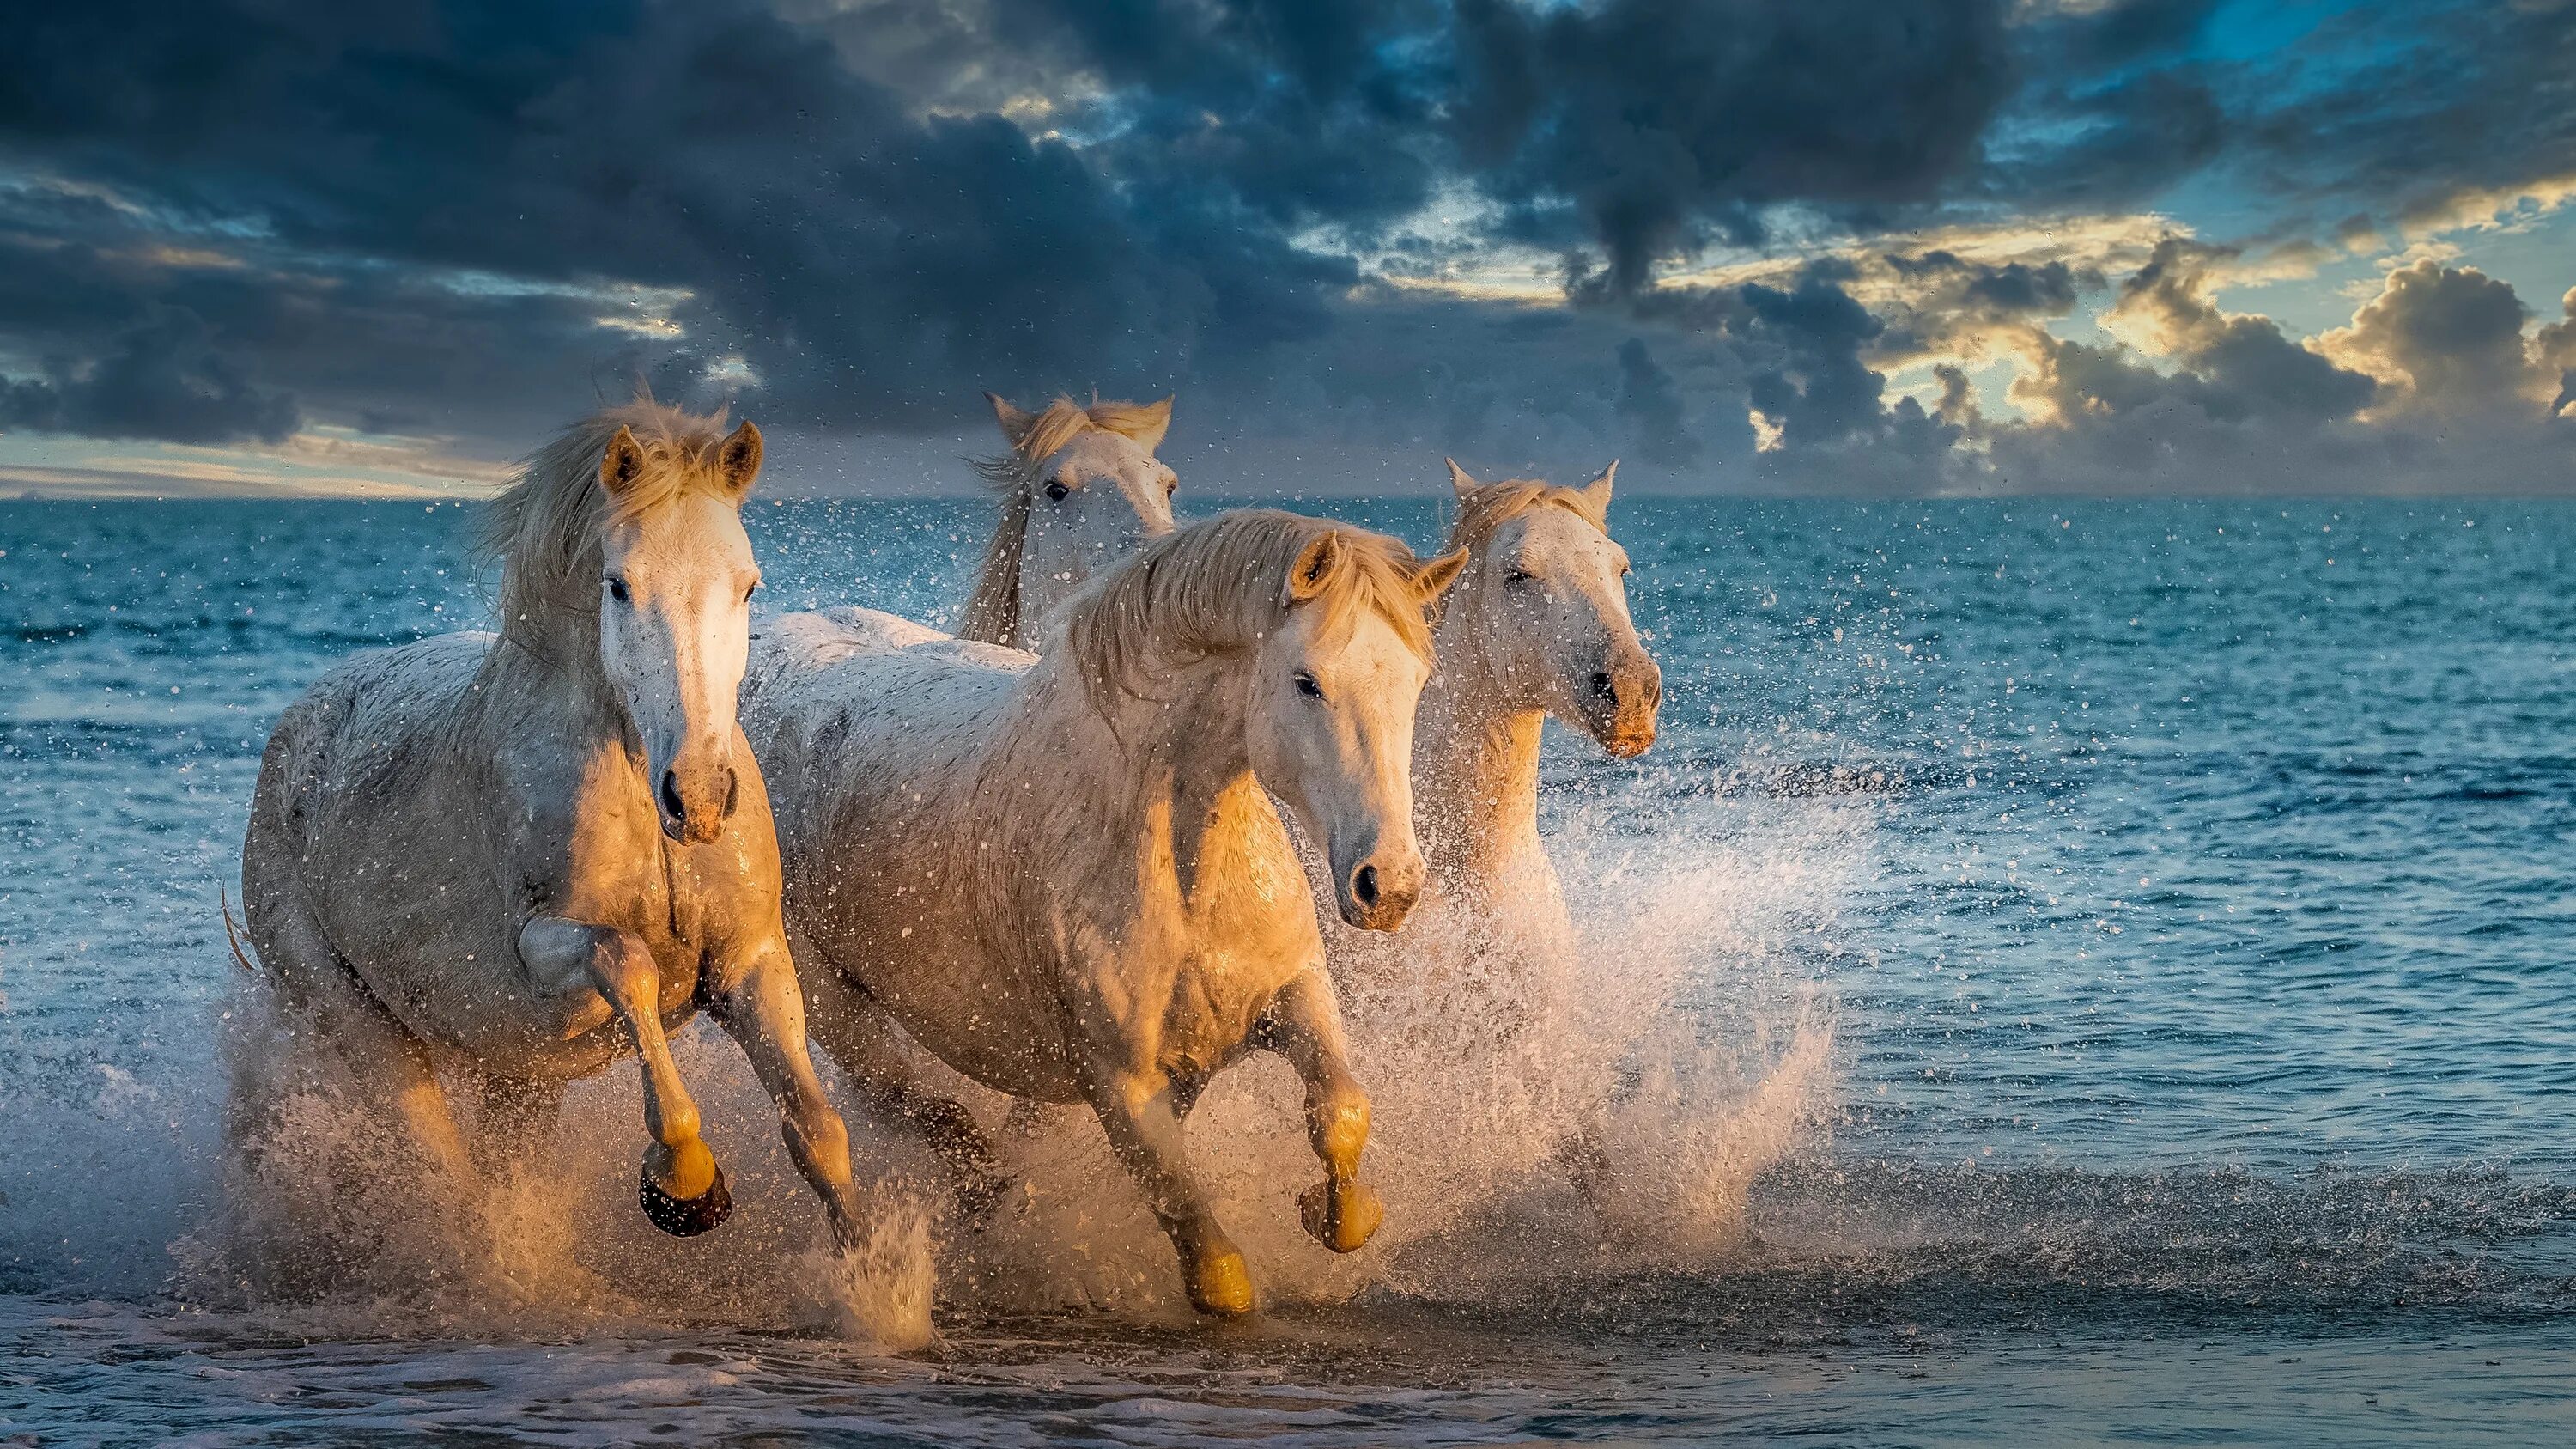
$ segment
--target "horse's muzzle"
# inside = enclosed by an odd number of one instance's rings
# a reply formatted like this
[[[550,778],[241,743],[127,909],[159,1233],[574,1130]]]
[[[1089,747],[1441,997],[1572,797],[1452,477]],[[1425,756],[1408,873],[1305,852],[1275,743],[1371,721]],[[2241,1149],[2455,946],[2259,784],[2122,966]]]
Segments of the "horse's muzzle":
[[[1401,857],[1373,856],[1345,875],[1337,892],[1339,911],[1347,924],[1364,930],[1393,931],[1401,926],[1418,899],[1425,870],[1418,854],[1408,852]]]
[[[730,765],[711,771],[692,771],[686,776],[676,769],[663,771],[656,793],[657,813],[663,833],[674,842],[692,845],[712,843],[723,831],[739,804],[739,775]]]
[[[1622,759],[1641,754],[1655,742],[1661,695],[1660,670],[1652,660],[1640,652],[1591,675],[1581,713],[1588,730],[1608,753]]]

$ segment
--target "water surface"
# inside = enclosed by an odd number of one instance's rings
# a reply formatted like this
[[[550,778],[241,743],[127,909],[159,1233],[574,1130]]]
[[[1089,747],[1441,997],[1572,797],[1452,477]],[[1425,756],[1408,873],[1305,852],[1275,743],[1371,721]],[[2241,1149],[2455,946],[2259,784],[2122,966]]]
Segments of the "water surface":
[[[15,1146],[0,1172],[0,1422],[44,1438],[296,1443],[471,1431],[560,1442],[742,1440],[789,1432],[948,1443],[1754,1438],[1822,1434],[1834,1442],[2563,1440],[2576,1350],[2576,1013],[2568,1009],[2576,603],[2576,508],[2546,503],[1680,503],[1635,499],[1615,510],[1669,698],[1659,746],[1623,764],[1551,735],[1545,808],[1607,1010],[1635,1000],[1716,1064],[1676,1085],[1631,1072],[1668,1110],[1625,1138],[1640,1196],[1742,1173],[1750,1182],[1615,1226],[1598,1223],[1545,1170],[1497,1183],[1456,1224],[1297,1292],[1253,1326],[1205,1329],[1139,1300],[1056,1312],[944,1277],[938,1350],[889,1358],[766,1305],[797,1268],[808,1209],[758,1156],[756,1113],[726,1122],[760,1203],[670,1271],[717,1285],[695,1305],[632,1289],[651,1235],[547,1249],[609,1284],[560,1312],[348,1299],[314,1310],[242,1304],[207,1269],[220,1216],[218,1039],[235,990],[217,915],[266,727],[301,686],[347,653],[481,621],[462,509],[381,504],[0,504],[0,1077]],[[767,610],[854,601],[942,620],[983,537],[971,503],[755,505]],[[624,1140],[566,1151],[603,1184],[574,1217],[614,1235]],[[1288,1152],[1238,1163],[1248,1202],[1280,1207],[1307,1173]],[[1437,1105],[1439,1082],[1377,1083],[1388,1141]],[[1334,506],[1430,546],[1437,518],[1410,501]],[[567,1131],[626,1132],[615,1083]],[[691,1062],[722,1078],[721,1042],[693,1039]]]

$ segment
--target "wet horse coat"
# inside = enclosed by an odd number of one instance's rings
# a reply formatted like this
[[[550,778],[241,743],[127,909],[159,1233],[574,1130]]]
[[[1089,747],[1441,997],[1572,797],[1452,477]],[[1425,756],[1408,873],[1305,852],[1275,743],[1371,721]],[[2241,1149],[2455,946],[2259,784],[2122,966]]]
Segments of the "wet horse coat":
[[[1067,602],[1045,658],[934,637],[889,651],[884,632],[827,616],[799,616],[764,628],[746,690],[745,723],[779,800],[790,922],[817,1003],[816,1034],[873,1092],[969,1161],[989,1151],[955,1106],[925,1102],[884,1058],[889,1023],[967,1077],[1019,1097],[1090,1104],[1179,1251],[1191,1300],[1206,1311],[1243,1312],[1253,1304],[1244,1264],[1187,1172],[1180,1121],[1208,1076],[1251,1048],[1277,1049],[1306,1082],[1309,1131],[1329,1176],[1300,1200],[1310,1232],[1342,1252],[1364,1243],[1380,1209],[1356,1177],[1368,1106],[1343,1060],[1337,1012],[1303,875],[1269,796],[1275,790],[1329,851],[1342,917],[1372,930],[1400,923],[1421,879],[1410,823],[1409,734],[1430,646],[1421,614],[1463,560],[1417,568],[1393,541],[1282,513],[1231,514],[1154,542]]]
[[[640,403],[584,420],[539,454],[493,509],[491,539],[505,557],[501,634],[457,633],[358,658],[326,675],[284,714],[264,753],[242,856],[248,939],[288,1012],[375,1087],[433,1191],[465,1195],[477,1174],[437,1077],[453,1068],[546,1120],[566,1081],[595,1074],[628,1049],[641,1057],[649,1147],[638,1188],[648,1215],[668,1232],[700,1232],[720,1222],[730,1201],[665,1036],[704,1004],[736,1039],[779,1108],[788,1146],[844,1243],[860,1232],[845,1133],[815,1079],[779,910],[779,870],[766,793],[734,718],[757,571],[736,513],[761,464],[758,431]]]

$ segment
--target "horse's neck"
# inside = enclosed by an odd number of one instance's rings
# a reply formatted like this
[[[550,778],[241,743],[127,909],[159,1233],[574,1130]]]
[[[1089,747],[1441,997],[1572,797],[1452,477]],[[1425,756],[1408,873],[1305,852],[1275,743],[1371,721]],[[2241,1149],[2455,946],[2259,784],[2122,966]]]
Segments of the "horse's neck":
[[[530,618],[511,622],[488,651],[472,687],[468,706],[493,727],[480,733],[498,741],[539,728],[579,744],[624,743],[624,716],[600,659],[596,620],[579,617]]]
[[[1150,699],[1118,696],[1105,718],[1088,697],[1074,671],[1049,661],[1037,665],[1022,705],[1006,727],[1010,774],[1044,782],[1033,792],[1009,786],[1030,823],[1052,839],[1091,841],[1097,846],[1168,840],[1181,892],[1194,896],[1208,865],[1233,860],[1232,849],[1275,814],[1253,776],[1244,740],[1243,693],[1238,680],[1223,679],[1224,661],[1206,661],[1156,682]],[[1152,869],[1150,849],[1135,862],[1140,872]]]
[[[1440,670],[1424,693],[1415,731],[1414,768],[1418,818],[1423,822],[1426,859],[1437,880],[1450,888],[1491,886],[1508,874],[1545,861],[1537,830],[1536,800],[1544,711],[1512,704],[1470,659],[1453,660],[1444,650]]]

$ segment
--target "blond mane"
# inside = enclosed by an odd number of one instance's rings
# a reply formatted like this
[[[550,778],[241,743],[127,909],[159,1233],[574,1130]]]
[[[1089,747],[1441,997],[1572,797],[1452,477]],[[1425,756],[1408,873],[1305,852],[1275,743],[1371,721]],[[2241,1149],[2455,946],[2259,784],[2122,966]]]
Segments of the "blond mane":
[[[527,459],[514,483],[486,506],[481,522],[479,554],[504,566],[498,601],[503,634],[525,641],[524,626],[563,613],[596,614],[601,542],[604,531],[696,492],[726,497],[731,491],[717,468],[724,435],[725,409],[701,416],[645,399],[603,411],[572,424]],[[621,426],[628,429],[645,454],[644,470],[624,492],[611,496],[598,478],[606,448]]]
[[[1020,568],[1034,492],[1044,463],[1086,431],[1101,430],[1136,439],[1154,430],[1162,420],[1152,408],[1126,401],[1096,401],[1086,407],[1061,394],[1029,422],[1007,454],[970,461],[998,498],[996,527],[962,612],[958,638],[1005,645],[1011,644],[1021,625]]]
[[[1326,610],[1325,629],[1337,632],[1364,609],[1382,619],[1426,664],[1432,659],[1432,640],[1423,604],[1413,588],[1416,558],[1401,541],[1345,525],[1272,510],[1244,510],[1224,514],[1166,535],[1092,580],[1062,608],[1063,637],[1054,646],[1079,672],[1096,705],[1106,714],[1118,694],[1141,695],[1164,670],[1202,658],[1245,653],[1284,621],[1289,608],[1288,575],[1311,541],[1330,533],[1341,543],[1335,564],[1317,592],[1297,606]]]
[[[1606,513],[1599,500],[1584,489],[1552,485],[1539,480],[1519,479],[1480,484],[1460,499],[1460,512],[1449,533],[1443,553],[1462,548],[1481,549],[1504,523],[1544,508],[1562,508],[1607,535]]]

